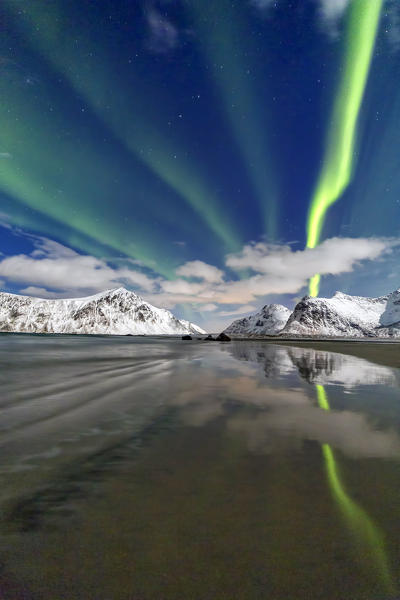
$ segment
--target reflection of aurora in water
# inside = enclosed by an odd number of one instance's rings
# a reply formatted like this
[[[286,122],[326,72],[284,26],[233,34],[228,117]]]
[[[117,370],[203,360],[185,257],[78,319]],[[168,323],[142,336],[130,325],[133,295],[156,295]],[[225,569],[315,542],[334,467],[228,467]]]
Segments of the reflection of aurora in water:
[[[332,494],[349,525],[359,549],[373,562],[381,580],[384,582],[386,588],[389,593],[395,593],[395,586],[391,575],[385,548],[384,536],[382,532],[369,516],[364,509],[357,504],[347,493],[341,480],[336,460],[331,445],[324,443],[322,448],[329,484]],[[316,384],[318,403],[321,409],[329,411],[330,407],[324,386]]]

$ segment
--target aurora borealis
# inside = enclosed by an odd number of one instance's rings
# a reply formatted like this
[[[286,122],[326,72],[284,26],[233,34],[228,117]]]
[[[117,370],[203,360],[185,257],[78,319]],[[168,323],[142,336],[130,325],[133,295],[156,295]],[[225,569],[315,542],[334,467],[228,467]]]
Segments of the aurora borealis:
[[[370,66],[382,5],[382,1],[366,2],[362,0],[354,0],[349,10],[348,27],[346,38],[342,74],[334,106],[327,145],[326,154],[315,194],[312,200],[308,222],[307,246],[313,248],[318,244],[328,208],[340,197],[350,181],[354,159],[354,152],[356,128]],[[318,295],[319,281],[319,275],[315,275],[310,283],[310,295]]]
[[[291,301],[307,292],[307,284],[278,285],[261,271],[232,267],[231,255],[260,242],[268,254],[289,246],[294,253],[310,250],[329,238],[398,238],[400,179],[398,163],[400,100],[395,79],[400,67],[400,39],[398,6],[392,0],[306,1],[227,0],[204,4],[196,0],[80,1],[42,3],[25,0],[6,0],[1,4],[0,95],[0,196],[3,230],[1,251],[5,257],[35,252],[32,240],[47,238],[81,254],[94,256],[116,270],[122,264],[154,282],[147,284],[155,304],[174,306],[181,315],[214,320],[269,301]],[[376,296],[398,287],[399,272],[393,251],[383,265],[324,272],[311,279],[310,293],[328,295],[337,290]],[[203,301],[195,280],[178,280],[177,269],[195,261],[211,265],[222,273],[218,289],[207,289]],[[3,289],[18,292],[39,287],[47,294],[78,294],[67,283],[63,291],[26,279],[26,286],[4,279]],[[249,277],[256,294],[239,294]],[[230,288],[221,292],[221,282],[229,282]]]

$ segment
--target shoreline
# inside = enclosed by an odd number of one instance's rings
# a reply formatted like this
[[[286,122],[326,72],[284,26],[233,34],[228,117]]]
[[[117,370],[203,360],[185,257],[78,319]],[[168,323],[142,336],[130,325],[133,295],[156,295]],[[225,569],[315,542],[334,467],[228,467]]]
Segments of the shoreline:
[[[265,343],[284,346],[291,346],[344,354],[364,359],[377,364],[394,368],[400,368],[400,351],[394,350],[396,345],[400,346],[400,339],[384,338],[286,338],[275,336],[260,336],[242,337],[231,335],[231,342],[236,343],[246,342],[259,343]],[[54,337],[60,338],[64,337],[87,338],[124,339],[129,338],[133,341],[138,338],[143,341],[147,338],[152,339],[166,340],[170,339],[181,340],[180,334],[173,335],[169,334],[148,335],[144,334],[117,335],[113,334],[61,333],[47,333],[13,332],[0,331],[0,337],[13,336],[19,337],[28,336],[34,336],[39,338]],[[196,337],[192,338],[194,343],[199,343]],[[217,342],[225,344],[230,342]]]

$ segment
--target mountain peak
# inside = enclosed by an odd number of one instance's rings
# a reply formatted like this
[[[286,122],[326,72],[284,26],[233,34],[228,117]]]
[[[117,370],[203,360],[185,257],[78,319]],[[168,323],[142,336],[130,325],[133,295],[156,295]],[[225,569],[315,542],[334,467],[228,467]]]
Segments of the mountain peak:
[[[314,336],[327,337],[359,338],[366,337],[400,337],[400,288],[385,296],[371,298],[359,296],[354,296],[338,291],[330,298],[304,296],[297,304],[292,312],[284,306],[275,304],[266,305],[256,314],[234,321],[224,332],[235,335],[268,335],[310,337]]]
[[[262,307],[260,311],[253,315],[236,320],[224,331],[229,334],[250,335],[254,334],[261,335],[275,335],[284,327],[291,313],[289,309],[282,305],[276,304],[270,304]]]
[[[161,334],[172,335],[176,334],[205,333],[201,328],[187,321],[177,319],[170,311],[152,306],[134,293],[120,286],[89,297],[64,299],[42,299],[4,293],[0,297],[0,331],[35,333],[45,333],[130,335],[157,335]]]
[[[358,296],[352,296],[338,291],[330,298],[304,298],[297,305],[281,333],[283,335],[334,337],[358,338],[363,337],[398,337],[400,333],[398,326],[400,319],[400,307],[394,298],[393,293],[386,296],[373,298]]]

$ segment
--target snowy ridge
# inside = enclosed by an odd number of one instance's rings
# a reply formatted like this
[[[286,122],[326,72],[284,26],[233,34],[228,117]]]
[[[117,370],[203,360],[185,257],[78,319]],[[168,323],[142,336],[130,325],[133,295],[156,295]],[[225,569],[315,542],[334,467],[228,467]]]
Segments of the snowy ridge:
[[[296,305],[292,313],[289,309],[281,305],[273,304],[264,306],[260,311],[251,316],[236,320],[225,329],[225,333],[232,335],[261,335],[289,337],[295,336],[304,337],[338,337],[355,338],[359,337],[400,338],[400,289],[385,296],[374,298],[347,295],[341,292],[336,292],[332,298],[315,298],[306,296]]]
[[[372,298],[352,296],[337,291],[332,298],[320,298],[304,297],[296,306],[280,335],[351,337],[400,337],[400,290],[396,290],[387,296]]]
[[[275,335],[284,327],[291,313],[289,309],[282,305],[274,304],[266,305],[257,313],[248,317],[236,320],[229,326],[225,329],[225,333],[229,334],[244,335]]]
[[[123,288],[117,288],[84,298],[64,299],[45,299],[0,292],[0,331],[35,333],[98,334],[125,335],[129,334],[141,335],[206,333],[201,328],[187,321],[177,319],[169,310],[157,308],[146,302],[138,295]]]

